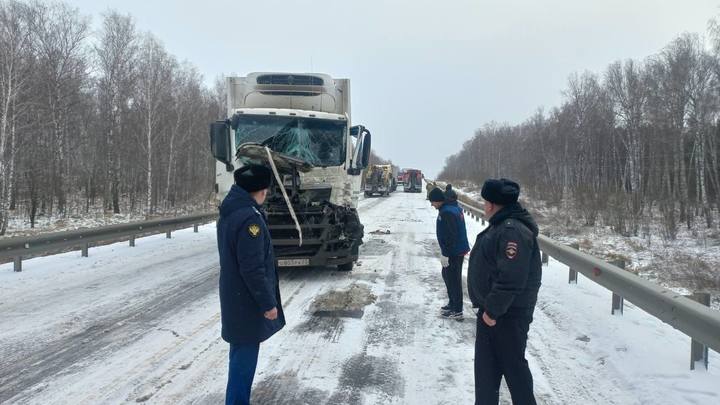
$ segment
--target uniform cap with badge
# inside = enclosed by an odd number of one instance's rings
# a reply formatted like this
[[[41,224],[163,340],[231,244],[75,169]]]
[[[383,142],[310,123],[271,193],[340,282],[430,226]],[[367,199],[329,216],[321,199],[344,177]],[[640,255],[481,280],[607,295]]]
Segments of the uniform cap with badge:
[[[235,184],[242,188],[246,191],[250,193],[269,188],[272,180],[272,173],[271,169],[265,166],[257,164],[250,164],[237,169],[234,173]]]

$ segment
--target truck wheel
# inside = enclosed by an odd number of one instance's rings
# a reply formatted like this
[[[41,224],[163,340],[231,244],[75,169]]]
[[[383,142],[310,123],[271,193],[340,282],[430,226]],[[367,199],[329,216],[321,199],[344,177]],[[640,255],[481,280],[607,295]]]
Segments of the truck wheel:
[[[337,266],[338,271],[347,272],[352,270],[354,266],[354,262],[351,262],[343,264]]]
[[[372,193],[367,192],[363,193],[365,194],[365,197],[371,197],[372,195]]]

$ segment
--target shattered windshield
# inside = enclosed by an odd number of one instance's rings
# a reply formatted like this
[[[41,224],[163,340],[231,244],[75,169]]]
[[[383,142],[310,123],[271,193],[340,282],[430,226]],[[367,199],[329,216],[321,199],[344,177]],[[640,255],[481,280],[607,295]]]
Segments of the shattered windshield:
[[[345,162],[345,122],[339,121],[282,116],[241,115],[238,121],[238,126],[235,132],[235,144],[239,146],[245,143],[258,143],[269,146],[274,151],[303,160],[315,166],[339,166]]]

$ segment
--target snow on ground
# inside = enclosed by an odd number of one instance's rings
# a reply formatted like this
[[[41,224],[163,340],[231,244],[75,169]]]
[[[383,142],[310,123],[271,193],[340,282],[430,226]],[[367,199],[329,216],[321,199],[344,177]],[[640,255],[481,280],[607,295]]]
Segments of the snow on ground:
[[[134,249],[122,243],[92,249],[88,259],[76,252],[25,261],[23,273],[13,273],[11,263],[0,268],[0,403],[25,404],[132,403],[173,404],[214,404],[223,403],[228,345],[219,338],[218,272],[214,225],[206,225],[196,234],[189,230],[174,233],[171,241],[161,235],[140,239]],[[253,398],[255,404],[464,404],[473,402],[473,352],[475,317],[466,298],[465,323],[440,319],[438,308],[447,301],[436,257],[438,250],[434,235],[435,212],[421,194],[395,193],[388,198],[361,199],[359,210],[367,232],[359,266],[349,274],[326,269],[281,269],[281,288],[288,326],[262,345]],[[567,285],[567,268],[552,260],[545,273],[528,347],[528,360],[534,375],[540,404],[611,403],[626,404],[714,403],[720,401],[720,356],[712,352],[709,371],[689,371],[689,338],[628,304],[622,317],[610,315],[610,292],[581,277],[577,285]],[[468,220],[470,240],[482,229],[479,223]],[[504,389],[502,403],[510,403]]]
[[[71,205],[65,214],[37,215],[33,229],[29,218],[24,209],[11,211],[6,235],[0,236],[0,239],[24,236],[32,236],[54,232],[93,228],[131,222],[142,221],[149,219],[175,217],[216,211],[216,203],[209,201],[201,203],[189,204],[183,207],[167,208],[158,208],[155,214],[148,217],[139,209],[132,212],[125,206],[121,207],[123,214],[114,214],[107,211],[101,206],[93,206],[85,211],[85,207],[76,203]]]
[[[711,305],[715,309],[720,310],[720,239],[717,231],[707,230],[703,224],[697,222],[691,230],[681,225],[676,240],[670,241],[663,239],[659,219],[646,226],[641,227],[640,236],[623,236],[613,231],[610,226],[581,226],[581,220],[569,217],[558,207],[549,206],[540,201],[530,201],[529,208],[537,217],[542,233],[564,244],[579,243],[580,250],[608,261],[620,258],[625,261],[627,270],[631,271],[647,280],[684,295],[688,295],[694,292],[708,292],[715,295]],[[470,198],[481,201],[479,187],[469,184],[461,184],[457,189]]]

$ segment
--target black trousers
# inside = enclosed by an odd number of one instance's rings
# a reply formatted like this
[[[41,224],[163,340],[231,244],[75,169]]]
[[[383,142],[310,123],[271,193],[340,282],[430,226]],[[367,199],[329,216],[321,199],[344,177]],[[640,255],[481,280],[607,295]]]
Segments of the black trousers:
[[[474,362],[475,376],[475,405],[496,405],[499,401],[499,390],[502,376],[504,376],[514,405],[532,405],[536,404],[533,392],[533,380],[525,356],[527,336],[532,317],[511,318],[501,317],[493,327],[488,326],[482,319],[482,313],[478,313],[477,332],[475,347],[475,358]]]
[[[446,286],[449,299],[449,305],[451,310],[455,312],[462,312],[463,308],[462,276],[462,268],[464,261],[464,256],[451,256],[449,259],[449,266],[442,269],[442,276]]]

